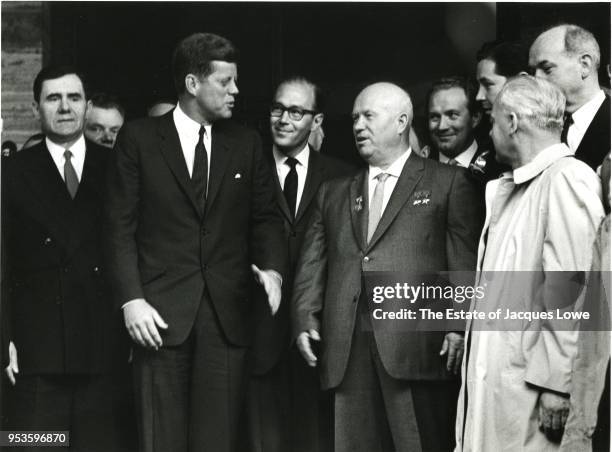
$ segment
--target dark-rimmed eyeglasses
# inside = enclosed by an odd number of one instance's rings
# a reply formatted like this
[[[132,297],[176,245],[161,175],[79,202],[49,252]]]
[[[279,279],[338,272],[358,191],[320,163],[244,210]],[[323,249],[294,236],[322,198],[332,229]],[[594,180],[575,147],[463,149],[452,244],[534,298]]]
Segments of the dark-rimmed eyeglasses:
[[[303,118],[305,114],[309,114],[314,115],[318,113],[315,111],[292,106],[293,107],[286,107],[281,104],[273,104],[270,108],[270,113],[271,117],[281,117],[286,110],[290,119],[295,121],[299,121]]]

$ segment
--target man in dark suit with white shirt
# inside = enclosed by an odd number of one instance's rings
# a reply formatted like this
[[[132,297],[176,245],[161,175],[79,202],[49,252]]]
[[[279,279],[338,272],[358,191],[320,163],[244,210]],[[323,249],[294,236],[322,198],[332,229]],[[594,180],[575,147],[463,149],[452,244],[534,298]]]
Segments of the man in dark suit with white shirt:
[[[196,33],[182,40],[175,49],[172,62],[174,80],[179,100],[174,110],[159,118],[146,118],[125,125],[120,132],[109,172],[108,191],[109,256],[117,305],[122,307],[127,328],[135,343],[134,360],[140,440],[142,451],[236,451],[239,436],[238,421],[244,400],[247,352],[252,338],[252,288],[253,276],[264,288],[272,315],[279,307],[285,258],[281,219],[277,210],[273,182],[257,133],[230,121],[237,93],[237,51],[230,41],[214,34]]]
[[[463,340],[460,334],[442,331],[430,332],[399,331],[386,324],[377,329],[371,321],[364,279],[367,272],[430,272],[468,270],[475,268],[477,242],[483,219],[483,203],[479,201],[479,190],[464,170],[420,157],[410,149],[408,137],[413,115],[412,104],[408,93],[391,83],[376,83],[365,88],[356,98],[353,109],[353,131],[358,151],[369,167],[352,177],[325,182],[319,190],[298,262],[293,290],[292,317],[294,335],[302,355],[310,366],[319,368],[323,389],[334,389],[335,451],[386,451],[451,450],[454,442],[453,427],[457,392],[456,375],[461,363]],[[321,352],[313,351],[313,345],[320,342]]]
[[[574,152],[576,157],[595,169],[602,164],[604,158],[610,150],[610,99],[600,87],[598,73],[601,58],[599,45],[592,33],[578,25],[564,24],[546,30],[537,37],[531,46],[529,53],[529,66],[534,75],[545,79],[558,86],[566,97],[566,115],[562,139]]]
[[[495,159],[495,154],[491,145],[487,146],[485,140],[480,144],[476,138],[476,130],[483,118],[483,112],[476,100],[477,86],[475,82],[465,77],[452,76],[439,79],[433,83],[427,95],[426,103],[427,109],[426,114],[431,144],[430,157],[438,160],[442,163],[459,166],[468,169],[472,175],[484,184],[490,180],[497,178],[503,172],[503,168]]]
[[[86,94],[82,78],[73,67],[48,66],[40,71],[34,82],[34,109],[45,137],[43,141],[3,162],[2,187],[2,304],[3,366],[12,386],[7,397],[9,405],[5,413],[11,430],[70,431],[70,450],[89,451],[123,450],[118,442],[112,393],[114,389],[111,373],[118,329],[113,329],[113,317],[102,252],[102,219],[105,178],[110,151],[84,138],[83,130],[86,108]]]
[[[290,320],[289,316],[294,270],[318,189],[323,181],[351,174],[352,168],[340,161],[317,152],[308,143],[309,137],[321,127],[324,119],[321,89],[310,80],[297,76],[285,79],[278,85],[270,109],[270,128],[273,142],[269,159],[275,171],[276,201],[284,221],[283,239],[287,245],[289,265],[283,281],[282,301],[277,316],[272,316],[262,303],[258,304],[256,335],[252,350],[253,357],[248,409],[251,450],[265,452],[304,451],[315,452],[326,448],[324,444],[331,439],[331,404],[328,394],[320,392],[317,371],[306,366],[296,349],[291,347]]]

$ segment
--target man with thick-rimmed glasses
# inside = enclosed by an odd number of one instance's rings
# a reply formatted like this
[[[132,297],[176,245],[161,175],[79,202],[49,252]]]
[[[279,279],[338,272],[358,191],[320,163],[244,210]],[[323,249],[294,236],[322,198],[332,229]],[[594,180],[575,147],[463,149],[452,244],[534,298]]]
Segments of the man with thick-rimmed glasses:
[[[310,134],[320,128],[324,118],[319,87],[303,77],[294,77],[280,82],[270,108],[270,124],[272,141],[270,160],[276,171],[275,181],[277,205],[284,219],[284,237],[288,245],[288,268],[284,278],[282,299],[279,311],[275,317],[271,316],[264,303],[256,303],[262,308],[258,314],[257,332],[253,352],[253,365],[249,391],[249,406],[250,448],[254,451],[320,451],[319,444],[325,443],[332,428],[325,421],[331,417],[331,404],[319,390],[317,372],[307,366],[294,349],[290,349],[290,333],[289,308],[294,269],[314,202],[314,197],[322,181],[349,174],[351,168],[339,161],[313,151],[307,142]]]

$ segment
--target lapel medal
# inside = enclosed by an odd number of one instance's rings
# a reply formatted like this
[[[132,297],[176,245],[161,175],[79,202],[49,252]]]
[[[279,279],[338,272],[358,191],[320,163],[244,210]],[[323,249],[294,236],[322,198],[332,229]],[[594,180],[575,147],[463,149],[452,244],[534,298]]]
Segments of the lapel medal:
[[[363,196],[360,196],[355,199],[355,204],[354,208],[355,212],[358,212],[362,210],[363,208]]]

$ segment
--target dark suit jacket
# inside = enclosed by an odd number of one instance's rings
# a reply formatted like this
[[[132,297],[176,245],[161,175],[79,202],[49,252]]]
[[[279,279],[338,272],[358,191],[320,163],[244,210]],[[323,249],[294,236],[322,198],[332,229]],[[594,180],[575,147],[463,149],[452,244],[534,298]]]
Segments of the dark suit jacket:
[[[159,118],[147,118],[130,123],[122,128],[115,149],[115,156],[109,169],[107,215],[109,227],[109,258],[117,306],[136,298],[145,298],[160,314],[170,327],[161,333],[165,345],[178,345],[186,339],[190,331],[205,289],[211,300],[226,338],[235,345],[248,345],[252,339],[251,304],[252,262],[262,269],[273,269],[282,274],[285,260],[284,243],[282,239],[282,221],[276,209],[272,176],[262,154],[259,136],[253,131],[229,121],[216,122],[212,128],[212,148],[206,212],[200,212],[171,112]]]
[[[308,165],[308,170],[304,188],[295,219],[290,213],[278,177],[272,152],[268,152],[268,157],[275,185],[277,207],[283,218],[284,232],[282,237],[287,247],[287,256],[288,264],[283,283],[283,291],[281,305],[277,314],[273,317],[265,300],[257,303],[256,319],[257,327],[252,351],[253,366],[252,371],[258,375],[266,373],[277,363],[283,352],[288,349],[291,341],[289,309],[295,268],[307,225],[313,209],[315,196],[320,186],[324,181],[349,175],[355,172],[354,168],[338,160],[311,150]]]
[[[464,169],[441,164],[411,153],[370,243],[366,245],[367,217],[367,201],[366,170],[352,178],[324,183],[319,192],[298,264],[294,286],[292,313],[295,335],[310,329],[321,331],[322,350],[319,362],[323,389],[336,387],[342,381],[347,365],[364,271],[425,272],[475,270],[477,242],[483,221],[484,207],[477,186]],[[444,332],[414,333],[375,329],[374,334],[381,360],[387,372],[394,378],[406,379],[437,380],[450,378],[439,355],[444,336]],[[426,193],[430,200],[428,204],[413,204],[417,192]],[[361,196],[362,204],[356,201]]]
[[[3,353],[7,347],[8,340],[13,340],[17,346],[20,375],[58,374],[93,374],[108,371],[110,357],[111,315],[110,292],[105,279],[102,251],[102,218],[105,175],[110,151],[86,140],[86,154],[82,176],[76,198],[72,200],[44,142],[3,161],[8,165],[3,170],[3,244],[5,261],[3,268],[3,285],[5,324]]]
[[[600,165],[611,148],[610,137],[611,130],[610,125],[611,118],[610,97],[608,95],[600,107],[588,128],[575,153],[575,157],[589,165],[594,171]]]

